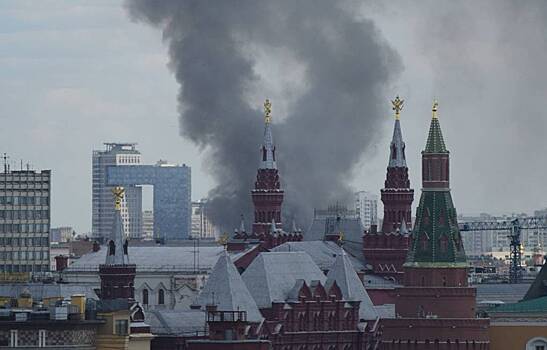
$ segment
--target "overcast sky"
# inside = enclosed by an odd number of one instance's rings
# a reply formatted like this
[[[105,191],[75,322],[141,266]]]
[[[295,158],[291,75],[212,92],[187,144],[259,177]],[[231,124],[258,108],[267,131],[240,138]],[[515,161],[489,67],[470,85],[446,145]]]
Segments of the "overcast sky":
[[[404,67],[385,98],[385,121],[376,144],[366,151],[350,182],[359,190],[364,189],[378,193],[383,184],[393,123],[389,101],[398,93],[406,102],[401,118],[412,185],[417,191],[416,204],[420,187],[420,151],[424,148],[434,97],[440,101],[439,114],[446,144],[451,153],[451,177],[453,197],[459,213],[480,213],[529,212],[547,206],[547,190],[545,186],[547,139],[544,135],[547,130],[547,72],[544,67],[547,50],[547,12],[542,2],[527,2],[527,7],[519,7],[510,2],[466,2],[459,4],[422,1],[419,7],[394,2],[351,3],[357,16],[373,19],[381,35],[400,56]],[[159,29],[140,23],[133,23],[121,1],[32,1],[0,1],[0,152],[7,152],[17,169],[21,160],[38,169],[52,169],[52,226],[70,225],[80,232],[90,231],[91,225],[91,153],[105,142],[137,142],[145,162],[153,163],[159,159],[190,165],[192,169],[192,198],[205,197],[214,184],[205,164],[203,152],[179,135],[177,100],[178,85],[168,67],[167,49]],[[257,101],[270,96],[281,120],[288,106],[282,101],[288,88],[284,79],[275,79],[275,71],[291,72],[291,64],[257,61],[257,73],[269,76],[254,94]]]

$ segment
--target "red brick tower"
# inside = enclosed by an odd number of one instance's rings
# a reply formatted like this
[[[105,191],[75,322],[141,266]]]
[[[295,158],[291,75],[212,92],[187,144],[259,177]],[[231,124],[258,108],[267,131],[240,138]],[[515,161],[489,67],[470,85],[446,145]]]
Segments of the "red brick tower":
[[[107,243],[107,252],[105,264],[99,265],[99,273],[101,281],[101,299],[105,300],[114,299],[134,299],[134,280],[136,272],[136,264],[129,264],[128,251],[128,242],[125,237],[120,210],[124,191],[122,187],[117,187],[112,190],[116,200],[113,227],[110,238]]]
[[[404,265],[404,286],[395,290],[396,297],[395,306],[397,318],[384,321],[384,330],[383,349],[390,349],[399,344],[404,344],[399,349],[419,348],[450,349],[466,349],[470,346],[474,349],[489,349],[488,331],[489,319],[476,319],[476,289],[468,286],[468,265],[457,223],[457,214],[451,198],[449,183],[449,153],[445,146],[437,115],[437,102],[433,106],[433,116],[425,149],[422,153],[422,169],[423,187],[407,259]]]
[[[402,137],[400,122],[400,114],[404,101],[398,97],[392,102],[395,113],[395,122],[392,141],[390,147],[390,155],[387,170],[385,186],[381,191],[381,197],[384,207],[384,214],[382,231],[378,233],[373,230],[366,232],[363,239],[365,261],[373,266],[374,274],[393,277],[398,281],[402,280],[403,272],[402,266],[405,261],[408,250],[409,237],[407,228],[411,226],[411,207],[413,200],[414,190],[410,188],[410,184],[405,154],[405,144]]]
[[[273,140],[271,128],[271,104],[268,99],[264,104],[265,114],[264,138],[261,150],[261,158],[256,178],[255,187],[252,191],[252,198],[254,206],[254,222],[252,226],[252,233],[260,236],[269,233],[273,221],[277,227],[282,227],[281,214],[281,208],[284,196],[284,192],[281,187],[276,161],[275,146]]]

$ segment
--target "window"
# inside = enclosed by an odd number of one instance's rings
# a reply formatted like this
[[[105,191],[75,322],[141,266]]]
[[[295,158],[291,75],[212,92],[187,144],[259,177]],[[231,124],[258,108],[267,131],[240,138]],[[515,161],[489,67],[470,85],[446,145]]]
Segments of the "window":
[[[164,290],[162,289],[160,289],[158,293],[158,304],[160,305],[164,305]]]
[[[148,305],[149,303],[149,299],[148,301],[149,294],[148,289],[144,288],[146,289],[143,289],[142,294],[142,301],[143,305]]]
[[[115,323],[115,334],[118,335],[128,335],[128,320],[116,320]]]
[[[17,347],[18,345],[18,337],[17,330],[10,330],[10,347]]]
[[[541,337],[536,337],[532,339],[526,344],[526,350],[547,350],[547,338]]]
[[[107,254],[111,255],[115,255],[115,245],[114,241],[110,240],[109,243],[109,253]]]
[[[39,330],[39,334],[38,345],[40,347],[46,347],[46,330]]]

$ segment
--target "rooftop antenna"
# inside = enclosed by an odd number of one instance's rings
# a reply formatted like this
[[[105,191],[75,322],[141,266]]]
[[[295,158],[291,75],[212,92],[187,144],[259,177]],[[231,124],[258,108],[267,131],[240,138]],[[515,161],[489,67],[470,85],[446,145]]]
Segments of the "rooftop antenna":
[[[7,153],[5,153],[3,154],[4,166],[4,173],[7,173],[8,171],[8,162],[9,156],[8,158]]]

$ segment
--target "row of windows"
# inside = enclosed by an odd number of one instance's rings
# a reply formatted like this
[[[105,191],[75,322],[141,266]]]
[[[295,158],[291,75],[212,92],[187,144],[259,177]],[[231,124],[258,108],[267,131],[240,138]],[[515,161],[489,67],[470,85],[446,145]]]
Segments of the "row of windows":
[[[49,271],[49,265],[38,265],[40,264],[34,265],[6,265],[0,264],[0,273],[7,272],[9,273],[14,272],[45,272]]]
[[[48,247],[49,245],[49,237],[0,237],[0,246],[30,247],[37,246]]]
[[[49,259],[49,255],[47,251],[18,251],[10,252],[12,251],[2,251],[0,254],[0,260],[44,260]]]
[[[35,224],[29,223],[31,224],[0,224],[0,233],[49,233],[49,224]]]
[[[0,205],[49,205],[49,196],[0,196]]]
[[[4,178],[0,178],[0,184],[9,186],[18,185],[32,185],[49,184],[49,178],[45,177],[39,178],[27,178],[11,177],[7,178],[3,177]]]
[[[49,210],[0,210],[0,219],[14,220],[23,219],[49,219]]]
[[[160,305],[164,305],[165,303],[165,293],[163,289],[159,289],[157,299],[157,304]],[[148,289],[143,289],[142,294],[142,304],[144,305],[148,305],[149,303],[149,293]]]

